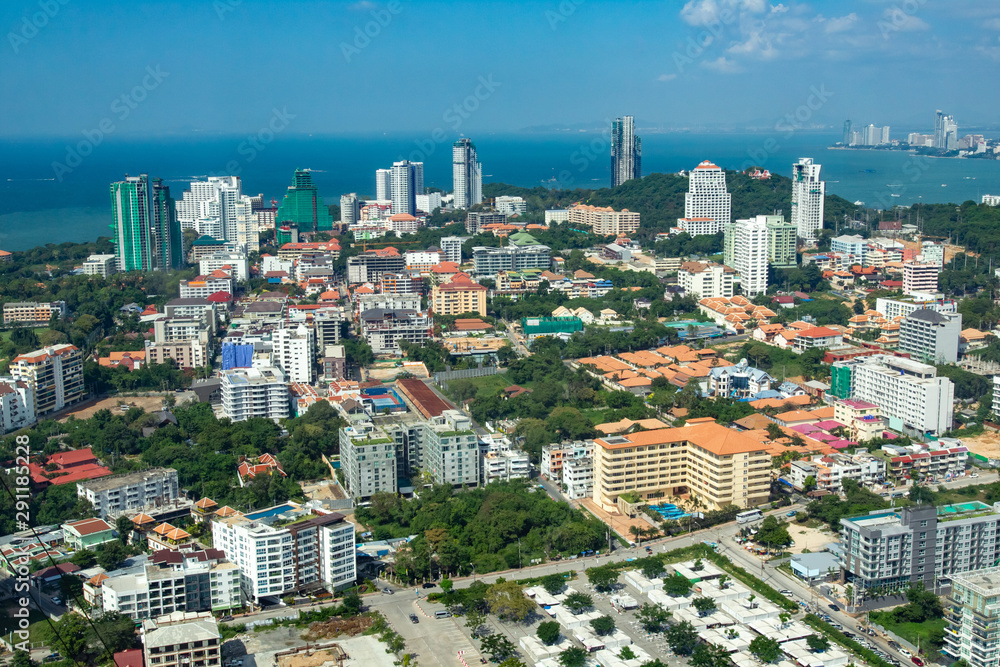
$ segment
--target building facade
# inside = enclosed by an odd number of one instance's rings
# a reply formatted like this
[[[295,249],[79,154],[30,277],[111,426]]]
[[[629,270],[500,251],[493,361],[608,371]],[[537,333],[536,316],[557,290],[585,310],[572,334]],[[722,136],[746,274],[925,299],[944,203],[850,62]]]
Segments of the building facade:
[[[287,328],[276,329],[272,335],[273,352],[275,365],[283,371],[288,382],[295,382],[309,384],[313,384],[316,378],[315,361],[317,354],[316,331],[300,323],[295,329]]]
[[[903,292],[908,295],[917,294],[936,294],[938,290],[938,277],[943,267],[936,263],[927,263],[905,262],[903,266]]]
[[[431,337],[433,322],[432,317],[427,312],[415,310],[404,310],[370,309],[360,316],[362,336],[366,339],[375,354],[400,354],[400,341],[406,341],[420,346]]]
[[[785,269],[795,268],[797,264],[797,229],[795,225],[784,221],[783,216],[765,216],[768,233],[768,261],[774,268]]]
[[[898,349],[911,354],[913,358],[930,363],[940,364],[957,362],[962,328],[962,315],[958,313],[942,313],[929,309],[918,309],[906,316],[900,323],[899,340]]]
[[[749,298],[766,292],[768,275],[768,227],[763,215],[752,219],[738,220],[725,226],[726,231],[733,236],[733,262],[730,266],[739,274],[743,294]]]
[[[85,275],[97,275],[106,278],[115,273],[117,265],[115,254],[94,254],[89,256],[82,264],[82,270]]]
[[[53,316],[63,320],[69,312],[65,301],[43,302],[8,302],[3,305],[3,321],[5,325],[14,324],[32,326],[47,325]]]
[[[477,435],[472,429],[471,419],[458,410],[446,410],[440,415],[430,419],[426,434],[426,442],[422,455],[422,468],[433,476],[435,483],[459,486],[478,484],[480,459]]]
[[[12,377],[25,383],[30,389],[34,399],[33,412],[36,417],[60,410],[66,406],[81,400],[84,395],[84,388],[82,366],[82,356],[79,349],[69,344],[59,344],[17,356],[11,363],[9,369]]]
[[[466,278],[439,285],[435,285],[431,292],[431,307],[434,313],[441,315],[456,315],[475,312],[481,316],[486,316],[486,298],[487,288]]]
[[[612,124],[611,160],[612,181],[611,186],[616,187],[629,180],[641,178],[641,140],[635,133],[634,116],[624,116],[614,120]]]
[[[276,421],[290,417],[290,397],[285,375],[280,368],[272,367],[253,367],[225,370],[220,372],[222,407],[224,415],[234,421],[241,421],[255,417],[262,417]]]
[[[179,489],[177,471],[173,469],[161,468],[153,468],[143,471],[84,481],[77,483],[77,496],[91,503],[99,517],[116,516],[128,510],[137,509],[157,503],[164,504],[179,497]]]
[[[609,207],[600,207],[583,204],[577,204],[569,209],[569,222],[572,226],[589,228],[595,235],[608,236],[627,236],[638,230],[640,225],[640,213],[627,210],[616,211]]]
[[[793,165],[792,186],[792,207],[790,223],[796,226],[798,237],[812,241],[817,239],[819,231],[823,227],[825,200],[825,182],[820,179],[821,165],[814,163],[812,158],[800,158],[798,162]]]
[[[944,616],[948,625],[944,633],[945,645],[941,650],[956,661],[961,660],[972,667],[996,667],[1000,660],[995,638],[1000,631],[1000,606],[996,603],[1000,596],[1000,567],[994,566],[953,576],[950,596],[944,601]]]
[[[464,137],[453,144],[452,156],[454,201],[453,205],[456,210],[466,210],[472,206],[482,202],[482,167],[478,160],[476,148],[470,139]]]
[[[26,381],[0,377],[0,435],[4,434],[30,426],[36,422],[33,391]]]
[[[734,284],[735,270],[729,267],[709,262],[683,262],[678,272],[678,286],[685,291],[685,294],[692,295],[699,299],[703,298],[732,297],[734,293]]]
[[[369,422],[358,422],[340,429],[340,443],[341,465],[345,477],[347,490],[354,498],[365,499],[377,493],[395,493],[397,489],[397,449],[395,441],[380,428]]]
[[[164,185],[161,179],[149,179],[148,175],[144,174],[111,184],[112,216],[117,271],[123,272],[138,270],[143,271],[162,270],[181,267],[182,262],[183,241],[175,210],[174,201],[170,196],[169,187]]]
[[[533,245],[494,247],[477,247],[473,249],[473,264],[475,274],[479,277],[494,277],[501,271],[522,271],[530,269],[548,270],[551,264],[551,249],[547,246],[539,244]]]
[[[731,221],[731,194],[727,191],[724,171],[710,161],[703,161],[689,173],[689,191],[685,195],[685,219],[709,219],[714,221],[701,231],[706,234],[713,234],[722,231],[725,225]]]
[[[209,612],[194,615],[174,612],[176,613],[144,621],[142,638],[144,664],[153,667],[221,667],[221,638],[216,621]]]

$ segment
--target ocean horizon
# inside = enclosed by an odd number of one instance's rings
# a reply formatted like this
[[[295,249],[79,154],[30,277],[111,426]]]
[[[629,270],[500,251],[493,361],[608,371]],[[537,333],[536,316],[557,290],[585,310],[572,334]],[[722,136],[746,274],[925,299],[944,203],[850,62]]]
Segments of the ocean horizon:
[[[374,196],[374,171],[402,158],[425,162],[425,185],[451,190],[451,143],[458,137],[430,132],[426,135],[318,136],[276,135],[271,142],[252,141],[245,137],[173,137],[154,139],[109,137],[96,146],[73,144],[71,139],[5,140],[0,146],[0,250],[23,250],[46,243],[79,242],[111,235],[109,184],[129,174],[145,173],[163,179],[178,200],[191,181],[211,175],[235,174],[242,177],[244,193],[280,201],[296,168],[310,168],[320,193],[327,204],[339,203],[340,194],[355,192],[362,196]],[[905,151],[828,149],[840,136],[830,132],[799,132],[787,133],[656,133],[642,135],[642,174],[690,169],[706,159],[733,171],[757,165],[790,177],[793,163],[801,157],[812,157],[821,166],[828,193],[879,208],[918,203],[979,202],[983,194],[1000,194],[1000,160],[919,157]],[[502,182],[521,187],[597,188],[610,186],[610,132],[569,131],[550,133],[486,134],[472,136],[483,166],[483,182]]]

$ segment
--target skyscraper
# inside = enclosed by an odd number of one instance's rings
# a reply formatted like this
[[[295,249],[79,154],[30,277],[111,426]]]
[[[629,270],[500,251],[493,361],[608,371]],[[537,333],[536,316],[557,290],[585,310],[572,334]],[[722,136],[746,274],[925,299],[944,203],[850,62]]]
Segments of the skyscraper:
[[[845,120],[843,128],[843,145],[850,145],[852,142],[852,127],[851,120]]]
[[[629,115],[613,120],[611,153],[612,163],[612,188],[632,179],[641,178],[641,139],[635,135],[634,118]]]
[[[376,199],[380,201],[389,201],[391,198],[391,169],[378,169],[376,172]]]
[[[757,216],[757,218],[738,220],[726,226],[726,230],[733,234],[732,250],[733,256],[731,267],[740,275],[743,294],[749,297],[753,297],[767,290],[768,261],[768,232],[766,216]]]
[[[453,144],[453,180],[454,200],[453,205],[455,209],[464,210],[482,201],[482,173],[475,146],[469,138],[463,138]]]
[[[724,226],[731,221],[731,194],[727,191],[724,171],[709,161],[703,161],[689,174],[689,191],[685,195],[685,219],[709,219],[713,221],[705,227],[706,233],[713,234],[723,230]]]
[[[415,195],[424,194],[424,162],[412,162],[411,164],[414,170]]]
[[[182,237],[168,186],[163,185],[161,179],[149,179],[148,175],[142,174],[136,177],[128,177],[123,181],[112,183],[110,187],[113,221],[110,226],[114,232],[114,239],[117,270],[121,272],[139,270],[151,271],[179,267],[182,262]]]
[[[935,148],[943,148],[945,144],[944,135],[944,122],[945,116],[942,110],[938,109],[935,113],[934,135],[933,144]]]
[[[820,179],[821,165],[814,164],[812,158],[801,158],[793,165],[792,188],[792,205],[790,222],[795,225],[799,237],[808,240],[817,240],[818,232],[823,227],[825,196],[825,182]]]
[[[235,241],[237,234],[236,205],[242,199],[241,181],[238,176],[229,176],[217,177],[213,176],[204,181],[193,181],[176,206],[179,225],[182,230],[195,229],[201,234],[209,234],[223,240]]]
[[[405,160],[393,163],[391,170],[391,195],[392,205],[391,210],[392,214],[403,214],[416,215],[416,170],[413,163]]]
[[[360,220],[360,202],[356,193],[342,194],[340,203],[341,223],[347,225],[352,225],[356,223]]]
[[[293,184],[289,187],[276,214],[276,226],[287,225],[294,225],[301,231],[328,231],[333,229],[332,214],[319,196],[308,169],[296,169],[293,180]]]

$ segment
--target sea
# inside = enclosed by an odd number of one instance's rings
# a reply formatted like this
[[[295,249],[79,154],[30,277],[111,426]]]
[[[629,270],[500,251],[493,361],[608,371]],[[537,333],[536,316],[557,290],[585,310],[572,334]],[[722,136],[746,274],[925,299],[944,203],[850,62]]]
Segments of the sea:
[[[96,145],[83,138],[40,140],[7,140],[0,144],[0,250],[22,250],[46,243],[79,242],[110,235],[110,182],[144,172],[164,180],[178,200],[190,182],[211,175],[239,174],[245,193],[280,200],[296,168],[310,168],[321,195],[328,204],[337,203],[344,192],[374,197],[374,171],[402,159],[425,162],[425,185],[451,189],[451,138],[438,131],[425,135],[315,136],[277,134],[273,137],[195,136],[142,139],[111,135]],[[757,165],[787,177],[799,157],[810,157],[821,166],[827,192],[883,210],[899,204],[980,201],[983,194],[1000,194],[1000,160],[928,158],[901,151],[829,149],[840,137],[826,132],[799,132],[783,134],[747,133],[646,133],[642,135],[642,173],[689,170],[705,159],[734,171]],[[595,188],[610,186],[610,132],[567,131],[542,133],[485,134],[472,137],[483,167],[483,180],[528,187]]]

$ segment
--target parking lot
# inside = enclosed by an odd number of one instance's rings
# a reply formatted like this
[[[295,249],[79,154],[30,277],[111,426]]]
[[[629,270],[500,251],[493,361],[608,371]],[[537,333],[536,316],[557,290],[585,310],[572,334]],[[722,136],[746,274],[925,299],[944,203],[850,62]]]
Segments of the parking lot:
[[[444,604],[428,602],[424,596],[417,598],[413,590],[405,590],[396,593],[392,598],[391,603],[378,605],[378,610],[383,613],[390,624],[405,640],[408,652],[416,653],[417,659],[421,667],[462,667],[459,651],[469,664],[478,663],[480,654],[464,628],[464,618],[434,619],[435,612],[445,610]],[[419,623],[413,624],[409,618],[410,613],[416,615]]]

